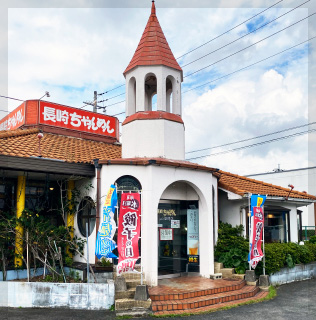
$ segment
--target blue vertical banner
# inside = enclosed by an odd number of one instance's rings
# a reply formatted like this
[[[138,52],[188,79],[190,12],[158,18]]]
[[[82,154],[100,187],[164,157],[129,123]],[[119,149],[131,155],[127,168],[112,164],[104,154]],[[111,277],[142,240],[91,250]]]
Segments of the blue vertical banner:
[[[249,236],[249,241],[250,245],[249,248],[250,250],[248,256],[248,264],[249,262],[254,269],[258,263],[254,263],[253,259],[251,254],[253,245],[253,241],[256,237],[256,231],[257,233],[261,230],[257,230],[257,228],[255,228],[255,225],[254,208],[263,208],[264,204],[266,200],[266,196],[264,195],[257,195],[253,194],[252,196],[251,194],[250,205],[250,214],[251,212],[250,221],[250,228],[251,232]],[[262,217],[261,221],[264,221],[264,217]]]
[[[100,222],[98,231],[97,235],[95,253],[95,254],[99,260],[103,257],[110,258],[117,258],[117,256],[111,252],[117,247],[117,246],[113,238],[116,231],[116,224],[114,218],[115,208],[117,204],[117,191],[115,185],[111,185],[111,186],[106,197],[104,206],[100,218]]]

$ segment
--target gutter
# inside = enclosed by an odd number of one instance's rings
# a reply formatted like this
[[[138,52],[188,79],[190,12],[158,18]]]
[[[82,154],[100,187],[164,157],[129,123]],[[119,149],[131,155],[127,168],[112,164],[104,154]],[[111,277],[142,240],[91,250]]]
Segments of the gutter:
[[[96,171],[97,186],[96,202],[96,240],[100,222],[100,194],[101,184],[100,173],[102,166],[103,165],[99,164],[99,159],[94,159],[94,164]],[[96,265],[98,260],[97,256],[95,256],[95,265]]]

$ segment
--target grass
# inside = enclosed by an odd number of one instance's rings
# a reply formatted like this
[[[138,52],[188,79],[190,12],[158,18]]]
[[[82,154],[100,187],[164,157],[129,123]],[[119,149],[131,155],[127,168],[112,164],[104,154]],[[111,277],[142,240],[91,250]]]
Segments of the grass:
[[[227,306],[220,307],[216,309],[213,309],[208,311],[192,313],[171,314],[165,315],[151,315],[151,317],[159,318],[174,317],[182,317],[195,315],[206,314],[214,312],[226,310],[240,306],[247,305],[248,305],[261,302],[270,300],[274,298],[277,294],[276,288],[270,285],[269,289],[269,293],[266,297],[254,300],[242,302]]]

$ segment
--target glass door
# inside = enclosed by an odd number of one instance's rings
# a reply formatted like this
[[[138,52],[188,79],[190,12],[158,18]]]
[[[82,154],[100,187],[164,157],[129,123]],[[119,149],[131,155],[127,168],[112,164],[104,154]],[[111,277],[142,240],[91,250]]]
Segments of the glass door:
[[[158,278],[160,279],[180,276],[183,273],[194,271],[198,271],[198,251],[199,247],[198,222],[198,216],[197,201],[186,201],[181,201],[161,200],[158,207]]]

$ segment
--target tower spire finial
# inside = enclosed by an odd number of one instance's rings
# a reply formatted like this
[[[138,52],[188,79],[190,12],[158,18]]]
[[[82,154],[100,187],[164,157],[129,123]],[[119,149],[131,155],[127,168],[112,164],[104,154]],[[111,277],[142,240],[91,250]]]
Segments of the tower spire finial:
[[[152,0],[152,3],[151,14],[155,14],[154,15],[156,14],[155,2],[156,1]]]

